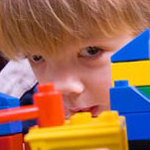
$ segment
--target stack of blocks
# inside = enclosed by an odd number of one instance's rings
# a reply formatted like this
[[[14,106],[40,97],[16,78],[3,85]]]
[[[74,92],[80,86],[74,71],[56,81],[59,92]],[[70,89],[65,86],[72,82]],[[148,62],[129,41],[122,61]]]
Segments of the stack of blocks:
[[[22,122],[20,121],[16,121],[18,122],[12,122],[1,124],[0,125],[0,150],[22,150],[22,133],[21,135],[22,129]],[[13,97],[0,93],[0,110],[12,108],[17,107],[21,106],[20,105],[19,99]]]
[[[139,140],[142,141],[146,140],[150,141],[150,62],[149,39],[149,30],[147,29],[132,41],[115,53],[111,58],[112,66],[111,64],[112,70],[112,86],[114,83],[114,88],[113,86],[110,90],[110,96],[111,110],[116,110],[118,111],[120,115],[124,115],[126,118],[127,126],[128,140],[131,141]]]

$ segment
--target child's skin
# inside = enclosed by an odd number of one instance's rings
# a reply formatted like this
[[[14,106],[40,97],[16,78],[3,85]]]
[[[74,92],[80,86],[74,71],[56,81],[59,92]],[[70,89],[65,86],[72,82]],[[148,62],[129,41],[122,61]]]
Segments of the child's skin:
[[[117,50],[134,38],[134,36],[129,33],[121,33],[109,39],[102,39],[98,37],[94,39],[91,39],[80,44],[80,48],[74,43],[69,44],[64,47],[60,47],[63,49],[63,52],[59,52],[56,57],[45,59],[40,56],[33,56],[29,57],[32,66],[34,71],[37,78],[40,83],[52,82],[56,84],[57,89],[61,90],[66,104],[67,104],[67,112],[72,115],[77,112],[83,112],[87,111],[92,113],[92,116],[96,116],[102,111],[109,109],[109,89],[111,85],[110,59],[110,56]]]

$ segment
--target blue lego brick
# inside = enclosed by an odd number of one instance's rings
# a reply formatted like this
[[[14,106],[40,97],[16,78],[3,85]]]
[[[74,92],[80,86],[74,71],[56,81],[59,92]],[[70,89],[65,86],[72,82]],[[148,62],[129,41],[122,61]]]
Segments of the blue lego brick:
[[[20,121],[16,121],[18,122],[11,122],[3,124],[0,124],[0,136],[9,135],[18,133],[22,132],[22,122]],[[1,110],[6,109],[11,107],[9,106],[1,106],[0,109]],[[12,106],[12,108],[15,107],[19,107],[17,106]]]
[[[143,112],[150,112],[150,99],[149,99],[144,95],[141,93],[134,87],[132,87],[128,85],[128,81],[124,81],[125,80],[121,81],[115,81],[115,87],[111,88],[110,91],[110,98],[111,110],[116,110],[120,112],[118,113],[126,113]]]
[[[22,122],[20,121],[16,122],[11,122],[3,124],[0,124],[0,136],[13,134],[22,132]],[[18,98],[13,97],[2,93],[0,93],[0,110],[5,109],[11,108],[18,107],[20,106],[20,102]]]
[[[150,58],[149,43],[149,30],[147,29],[134,39],[122,48],[116,52],[111,56],[111,62],[118,62],[131,61],[142,60],[149,59]]]
[[[10,106],[10,108],[14,106],[20,106],[20,102],[18,98],[13,97],[2,93],[0,93],[0,106]]]
[[[6,109],[10,108],[10,106],[0,106],[0,110]]]
[[[148,113],[141,113],[121,114],[120,112],[120,115],[122,115],[126,117],[127,129],[128,140],[150,140],[150,112]]]
[[[22,131],[22,122],[20,121],[16,122],[12,122],[3,124],[0,124],[0,136],[9,135],[19,133],[23,132]]]

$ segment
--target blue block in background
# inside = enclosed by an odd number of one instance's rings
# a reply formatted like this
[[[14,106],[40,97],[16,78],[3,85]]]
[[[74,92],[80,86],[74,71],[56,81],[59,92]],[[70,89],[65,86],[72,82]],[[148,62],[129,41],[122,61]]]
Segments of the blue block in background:
[[[148,113],[143,113],[123,114],[120,113],[120,115],[122,115],[126,117],[127,128],[128,140],[150,140],[150,112]]]
[[[144,112],[150,112],[150,99],[149,99],[144,95],[138,91],[135,87],[132,87],[128,86],[128,81],[123,80],[121,81],[115,81],[115,87],[110,89],[110,98],[111,110],[116,110],[120,112],[118,113],[127,113]]]
[[[134,39],[129,43],[118,51],[111,56],[111,62],[119,62],[132,61],[141,60],[150,59],[149,44],[149,31],[148,29],[146,30],[137,37]]]
[[[0,124],[0,136],[9,135],[19,133],[23,132],[22,131],[22,122],[20,121],[16,122],[13,122],[5,124]]]
[[[3,124],[0,124],[0,136],[7,135],[9,135],[22,132],[22,122],[20,121],[16,121],[18,122],[11,122]],[[18,107],[20,106],[20,100],[17,98],[1,93],[0,94],[0,110],[11,108]]]
[[[10,106],[0,106],[0,110],[6,109],[10,108]]]
[[[20,106],[20,102],[18,98],[13,97],[2,93],[0,93],[0,106],[10,106],[10,108],[14,106]]]

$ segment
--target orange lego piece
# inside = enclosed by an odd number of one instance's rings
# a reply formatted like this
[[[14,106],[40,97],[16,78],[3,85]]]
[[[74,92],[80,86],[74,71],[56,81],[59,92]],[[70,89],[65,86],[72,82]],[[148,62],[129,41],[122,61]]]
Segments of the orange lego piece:
[[[58,126],[63,124],[65,120],[63,104],[61,93],[57,91],[52,92],[40,93],[34,95],[34,101],[35,105],[39,108],[39,115],[38,124],[42,127],[54,126]]]
[[[38,85],[37,89],[38,91],[38,93],[43,93],[50,92],[55,90],[55,87],[53,83],[45,83],[47,84],[42,84]]]
[[[63,105],[62,96],[60,92],[55,90],[54,87],[54,85],[50,83],[51,84],[47,84],[39,86],[39,93],[35,94],[33,98],[34,98],[34,105],[28,106],[23,106],[19,108],[15,108],[4,110],[0,110],[0,123],[3,123],[11,121],[24,120],[33,119],[37,118],[38,120],[38,124],[40,127],[59,126],[64,124],[65,120],[65,115]],[[47,91],[52,90],[49,92]]]

